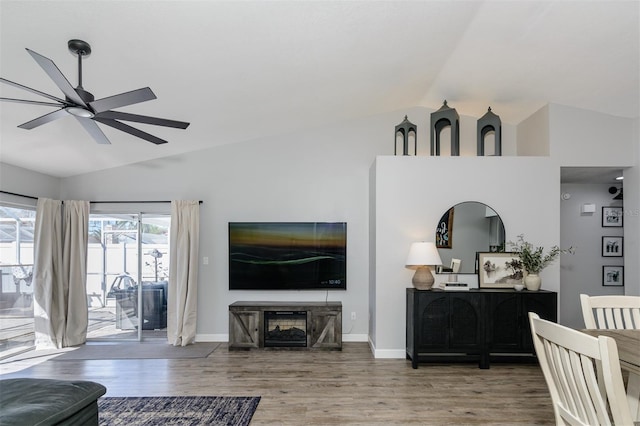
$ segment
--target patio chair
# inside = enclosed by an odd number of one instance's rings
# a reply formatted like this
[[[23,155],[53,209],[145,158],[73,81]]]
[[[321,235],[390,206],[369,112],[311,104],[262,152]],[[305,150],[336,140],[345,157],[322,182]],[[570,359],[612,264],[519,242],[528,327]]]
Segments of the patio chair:
[[[593,337],[581,332],[540,318],[536,313],[530,312],[529,317],[535,350],[551,396],[557,425],[633,425],[631,413],[626,400],[616,343],[613,339],[603,336]],[[603,369],[602,381],[598,383],[596,367]]]

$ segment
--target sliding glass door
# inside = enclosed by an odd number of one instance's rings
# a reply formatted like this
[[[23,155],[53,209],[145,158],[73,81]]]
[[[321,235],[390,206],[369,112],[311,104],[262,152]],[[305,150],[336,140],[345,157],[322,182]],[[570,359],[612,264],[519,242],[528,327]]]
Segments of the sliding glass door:
[[[166,306],[169,259],[169,242],[170,214],[123,213],[119,214],[92,214],[90,218],[87,270],[87,297],[89,308],[88,339],[106,339],[137,340],[157,338],[166,339]],[[33,290],[33,264],[35,208],[0,205],[0,359],[33,348],[34,342]]]
[[[89,235],[89,249],[87,269],[87,290],[89,305],[89,322],[88,339],[99,340],[138,340],[156,338],[166,338],[166,309],[169,255],[169,238],[170,216],[166,215],[135,213],[131,214],[92,214],[90,218]]]

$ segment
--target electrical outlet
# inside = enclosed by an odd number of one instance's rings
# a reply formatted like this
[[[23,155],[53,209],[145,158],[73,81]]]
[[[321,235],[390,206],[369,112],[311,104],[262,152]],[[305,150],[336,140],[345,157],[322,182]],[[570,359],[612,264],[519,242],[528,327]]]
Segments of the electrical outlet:
[[[351,312],[351,320],[356,320],[356,312]]]
[[[203,257],[203,263],[204,265],[208,265],[209,263],[209,257]]]

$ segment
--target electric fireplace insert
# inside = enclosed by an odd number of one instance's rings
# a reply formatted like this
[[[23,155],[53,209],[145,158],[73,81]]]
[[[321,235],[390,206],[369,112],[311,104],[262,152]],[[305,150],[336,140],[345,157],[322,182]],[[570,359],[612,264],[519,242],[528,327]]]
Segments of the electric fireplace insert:
[[[307,347],[307,311],[264,311],[264,347]]]

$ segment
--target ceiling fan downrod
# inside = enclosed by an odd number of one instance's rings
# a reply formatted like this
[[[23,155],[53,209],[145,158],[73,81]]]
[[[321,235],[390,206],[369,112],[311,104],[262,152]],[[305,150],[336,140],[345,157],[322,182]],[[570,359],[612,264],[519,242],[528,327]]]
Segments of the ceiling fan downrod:
[[[82,88],[82,57],[91,55],[91,49],[90,45],[86,42],[81,40],[76,39],[68,40],[68,48],[72,54],[77,55],[78,59],[78,88]]]
[[[82,85],[82,61],[83,57],[88,57],[91,53],[91,48],[89,44],[85,41],[76,39],[68,40],[68,48],[72,54],[77,55],[78,59],[78,85],[76,91],[81,98],[87,103],[94,101],[95,97],[89,92],[85,90]]]

